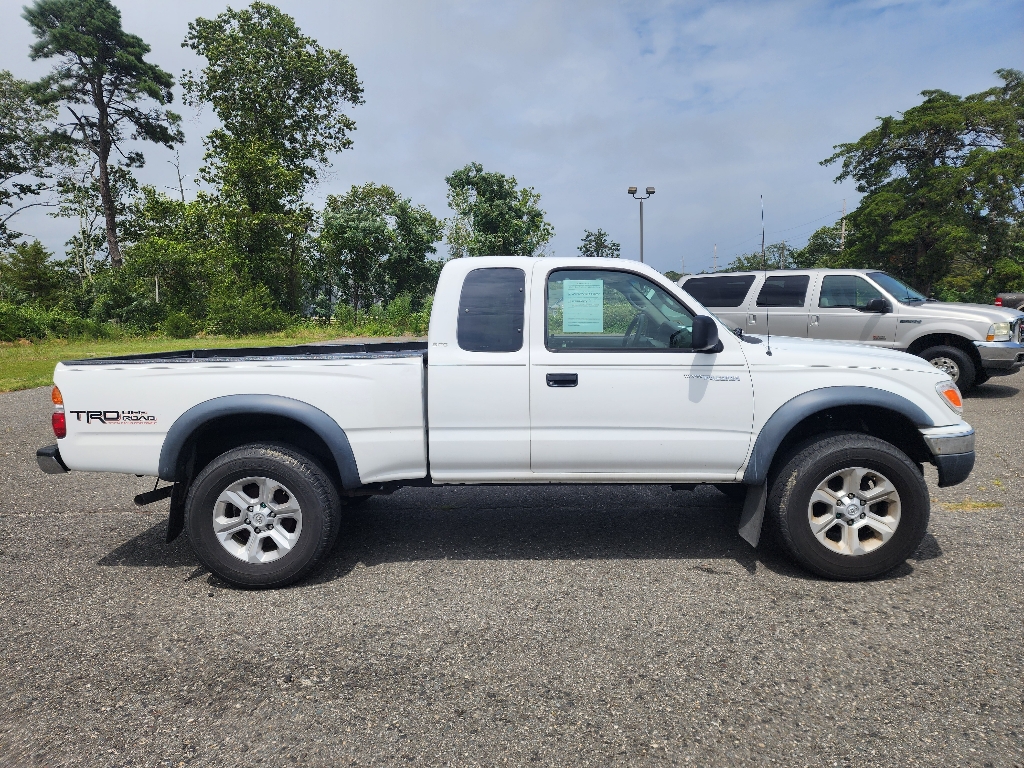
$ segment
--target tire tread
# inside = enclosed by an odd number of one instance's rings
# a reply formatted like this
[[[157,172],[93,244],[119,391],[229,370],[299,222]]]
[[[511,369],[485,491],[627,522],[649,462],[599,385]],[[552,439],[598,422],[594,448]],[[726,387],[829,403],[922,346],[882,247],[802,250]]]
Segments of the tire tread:
[[[917,465],[905,453],[886,441],[861,433],[832,433],[814,437],[797,446],[782,460],[780,469],[770,480],[766,512],[770,529],[786,553],[804,568],[820,576],[841,580],[857,580],[873,578],[899,565],[916,549],[926,530],[930,515],[928,491]],[[878,451],[900,464],[921,481],[917,491],[923,494],[923,516],[915,521],[910,513],[900,525],[918,526],[919,531],[913,531],[905,544],[887,551],[881,567],[869,570],[864,568],[860,557],[843,557],[850,562],[838,567],[823,566],[821,560],[808,557],[794,537],[786,519],[799,476],[821,458],[848,452],[866,450]],[[889,541],[887,547],[897,542]],[[806,508],[800,514],[806,516]]]
[[[290,446],[274,443],[252,443],[228,451],[214,459],[200,472],[191,485],[186,502],[187,518],[186,530],[196,552],[203,564],[219,577],[236,586],[248,588],[281,588],[306,578],[320,565],[333,546],[340,530],[340,514],[341,502],[337,491],[327,472],[311,457]],[[201,543],[195,541],[191,530],[195,495],[209,476],[235,462],[255,461],[275,462],[300,475],[309,485],[326,518],[312,554],[300,568],[285,571],[278,577],[265,578],[239,569],[225,568],[208,557]]]

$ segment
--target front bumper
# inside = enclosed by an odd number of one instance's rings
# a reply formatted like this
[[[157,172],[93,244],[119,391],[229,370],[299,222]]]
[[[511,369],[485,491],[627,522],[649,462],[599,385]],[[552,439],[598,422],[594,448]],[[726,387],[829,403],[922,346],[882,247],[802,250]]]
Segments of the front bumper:
[[[974,344],[978,350],[985,372],[991,375],[1009,375],[1019,370],[1024,362],[1024,343],[1008,341],[1004,342],[989,342],[975,341]]]
[[[51,445],[38,449],[36,454],[37,462],[41,470],[48,474],[61,474],[70,471],[61,458],[58,445]]]
[[[970,425],[964,423],[952,426],[922,429],[921,433],[927,446],[932,454],[932,461],[938,470],[940,487],[949,487],[963,482],[971,474],[975,461],[975,433]]]

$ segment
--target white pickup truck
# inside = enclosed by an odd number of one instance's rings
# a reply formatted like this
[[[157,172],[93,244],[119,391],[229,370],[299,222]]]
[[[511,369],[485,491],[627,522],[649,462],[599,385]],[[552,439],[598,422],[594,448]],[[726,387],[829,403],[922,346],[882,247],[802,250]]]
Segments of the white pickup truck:
[[[960,393],[946,373],[909,354],[849,344],[735,335],[679,287],[643,264],[611,259],[488,257],[451,260],[441,272],[426,342],[193,351],[61,362],[55,371],[53,427],[59,442],[36,453],[44,472],[101,471],[154,476],[173,484],[139,496],[137,504],[171,497],[168,541],[185,529],[200,560],[224,581],[248,587],[279,587],[309,574],[334,544],[343,507],[405,485],[591,483],[657,483],[685,490],[706,482],[744,503],[738,533],[756,547],[764,517],[792,558],[817,575],[841,579],[867,579],[891,569],[911,554],[926,532],[930,504],[921,464],[936,464],[940,486],[963,482],[974,466],[974,431],[962,418]]]

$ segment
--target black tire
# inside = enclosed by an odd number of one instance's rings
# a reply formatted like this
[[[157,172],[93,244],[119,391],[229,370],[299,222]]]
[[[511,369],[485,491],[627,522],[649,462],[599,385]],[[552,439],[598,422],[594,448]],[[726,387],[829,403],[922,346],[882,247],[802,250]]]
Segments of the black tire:
[[[957,372],[951,370],[950,374],[958,388],[964,393],[975,384],[977,369],[969,354],[959,348],[945,345],[939,345],[922,351],[919,356],[944,370],[948,370],[946,365],[936,364],[942,362],[951,363]]]
[[[278,588],[296,582],[313,572],[333,546],[340,526],[340,501],[337,491],[326,472],[310,457],[292,448],[274,444],[250,444],[226,452],[209,463],[198,475],[190,488],[186,501],[186,532],[199,559],[216,576],[235,586],[250,588]],[[269,562],[248,562],[233,555],[219,539],[214,530],[214,516],[219,496],[234,483],[250,477],[266,478],[283,486],[293,495],[301,511],[299,531],[293,545],[286,553]],[[248,528],[235,539],[235,546],[243,547],[254,533]],[[247,512],[232,505],[230,514],[248,516]],[[277,521],[280,535],[286,524],[283,517]],[[259,548],[277,550],[276,542]],[[263,537],[271,537],[264,527]],[[281,498],[290,499],[287,493]]]
[[[904,562],[918,546],[925,535],[930,513],[930,503],[927,487],[918,466],[904,453],[889,443],[874,437],[853,433],[840,433],[820,437],[804,443],[792,454],[772,479],[767,504],[767,519],[783,547],[797,563],[817,575],[836,580],[863,580],[879,576]],[[857,555],[842,554],[820,542],[812,531],[810,514],[812,497],[819,485],[837,472],[857,467],[876,471],[891,483],[899,497],[900,518],[890,538],[872,551]],[[830,537],[830,532],[842,537],[846,530],[838,520],[831,531],[825,530],[822,535]],[[855,523],[851,523],[851,531],[860,530]]]
[[[739,483],[724,483],[713,485],[717,490],[729,498],[733,502],[741,503],[745,500],[747,491],[747,486]]]
[[[976,372],[973,386],[976,387],[982,385],[986,383],[990,380],[991,376],[983,370],[981,370]]]

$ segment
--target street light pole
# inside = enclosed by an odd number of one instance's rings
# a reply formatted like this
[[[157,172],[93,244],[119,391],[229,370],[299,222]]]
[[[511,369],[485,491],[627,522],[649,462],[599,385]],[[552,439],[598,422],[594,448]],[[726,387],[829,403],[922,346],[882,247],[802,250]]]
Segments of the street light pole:
[[[633,186],[628,188],[627,192],[635,199],[640,200],[640,262],[644,262],[643,212],[644,207],[643,202],[656,192],[654,187],[647,187],[645,191],[645,195],[637,196],[638,187]]]

